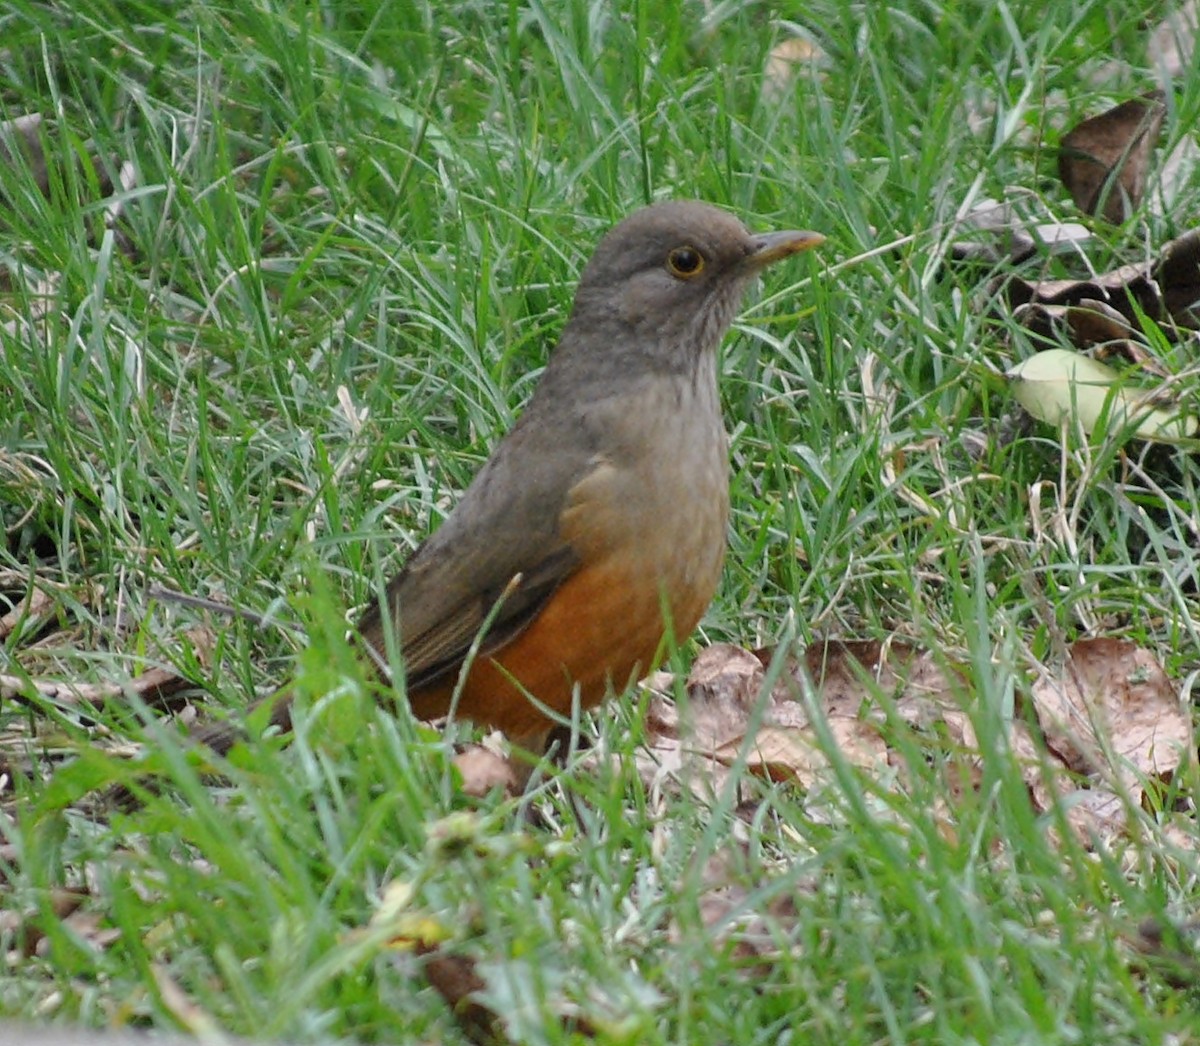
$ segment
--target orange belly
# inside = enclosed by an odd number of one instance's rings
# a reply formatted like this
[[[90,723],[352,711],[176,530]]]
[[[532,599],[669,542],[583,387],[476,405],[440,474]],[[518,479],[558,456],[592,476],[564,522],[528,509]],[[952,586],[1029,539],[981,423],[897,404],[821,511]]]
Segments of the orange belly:
[[[560,715],[570,716],[576,686],[582,710],[602,702],[610,688],[617,692],[648,673],[664,651],[669,618],[672,636],[684,638],[692,631],[711,599],[719,572],[706,570],[683,586],[655,580],[653,574],[616,568],[611,561],[581,570],[565,581],[530,625],[506,646],[477,659],[462,685],[456,715],[504,732],[512,740],[533,750],[553,726],[528,694]],[[434,718],[447,714],[458,679],[456,674],[441,684],[409,693],[409,702],[418,718]],[[664,587],[674,588],[669,599],[664,599]]]

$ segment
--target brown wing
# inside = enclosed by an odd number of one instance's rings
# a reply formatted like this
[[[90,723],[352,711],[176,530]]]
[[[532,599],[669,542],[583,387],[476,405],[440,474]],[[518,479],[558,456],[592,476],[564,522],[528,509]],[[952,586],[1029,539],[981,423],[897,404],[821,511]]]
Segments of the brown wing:
[[[556,589],[574,570],[579,559],[570,545],[563,545],[522,569],[513,569],[516,559],[506,566],[488,562],[489,581],[470,592],[459,591],[458,579],[446,577],[451,573],[482,578],[457,556],[452,564],[443,557],[422,557],[423,562],[410,564],[389,584],[386,595],[390,617],[401,638],[400,646],[408,687],[416,691],[435,684],[458,669],[486,623],[488,629],[480,647],[482,653],[491,653],[512,640],[531,622]],[[368,609],[359,624],[359,630],[379,655],[387,657],[382,610],[378,604]]]
[[[530,623],[555,590],[579,566],[579,553],[562,532],[561,517],[577,484],[601,464],[584,445],[573,451],[541,445],[541,427],[518,424],[483,467],[443,526],[420,546],[386,590],[384,600],[370,606],[357,624],[360,633],[383,661],[388,657],[387,627],[397,632],[409,689],[416,690],[435,684],[458,669],[490,615],[491,619],[480,650],[488,654],[512,640]]]

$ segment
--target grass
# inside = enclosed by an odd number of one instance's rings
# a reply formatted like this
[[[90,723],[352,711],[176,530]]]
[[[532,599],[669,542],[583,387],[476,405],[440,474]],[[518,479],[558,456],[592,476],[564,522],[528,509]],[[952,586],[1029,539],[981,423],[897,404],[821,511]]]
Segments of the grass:
[[[1048,212],[1072,217],[1045,145],[1073,121],[1154,85],[1141,22],[1163,13],[1076,0],[1035,10],[981,2],[809,3],[801,17],[826,58],[773,98],[762,89],[767,53],[790,29],[759,3],[440,3],[53,6],[14,1],[0,16],[0,119],[41,112],[52,177],[44,197],[24,161],[0,164],[4,331],[0,336],[0,568],[54,583],[54,614],[8,635],[2,671],[73,680],[128,679],[147,662],[171,664],[199,684],[205,715],[236,708],[295,673],[306,700],[292,747],[265,740],[235,757],[218,786],[149,708],[4,704],[6,772],[0,864],[10,965],[0,1012],[15,1017],[202,1029],[303,1042],[461,1039],[381,905],[396,886],[487,973],[488,993],[520,1042],[568,1042],[561,1014],[579,1011],[607,1042],[1196,1042],[1196,992],[1132,961],[1123,941],[1143,917],[1181,919],[1196,906],[1197,858],[1148,813],[1111,850],[1090,854],[1034,814],[999,725],[1027,686],[1029,661],[1086,632],[1119,632],[1152,649],[1187,690],[1196,671],[1195,462],[1188,452],[1059,440],[1046,428],[1005,443],[994,437],[1011,403],[995,374],[1013,355],[977,275],[947,267],[948,221],[972,201],[1016,188]],[[344,643],[345,608],[361,605],[443,515],[524,402],[568,309],[575,278],[602,229],[657,196],[697,196],[733,209],[757,228],[810,226],[829,236],[821,254],[773,271],[726,345],[723,388],[734,464],[730,567],[695,641],[756,645],[829,636],[912,637],[968,664],[986,765],[977,791],[948,796],[936,757],[913,749],[903,792],[840,766],[833,785],[815,795],[746,778],[712,802],[648,793],[631,768],[640,723],[623,709],[586,727],[623,760],[564,772],[574,804],[553,784],[534,795],[541,825],[529,827],[518,804],[472,803],[460,795],[443,740],[377,702]],[[783,953],[756,966],[729,954],[698,913],[710,854],[723,854]],[[109,745],[140,741],[173,788],[138,811],[87,817],[73,807],[88,792],[133,774]],[[1193,177],[1170,212],[1097,229],[1096,267],[1137,259],[1189,226],[1200,192]],[[152,585],[225,600],[278,623],[266,628],[154,599]],[[119,225],[107,229],[99,180],[76,159],[91,152],[108,178],[132,163]],[[1178,83],[1167,137],[1186,136],[1200,105],[1196,76]],[[52,890],[87,885],[91,933],[56,916]],[[990,437],[977,463],[960,449],[977,430]],[[201,620],[213,631],[203,656],[186,637]],[[1175,784],[1190,803],[1193,768]]]

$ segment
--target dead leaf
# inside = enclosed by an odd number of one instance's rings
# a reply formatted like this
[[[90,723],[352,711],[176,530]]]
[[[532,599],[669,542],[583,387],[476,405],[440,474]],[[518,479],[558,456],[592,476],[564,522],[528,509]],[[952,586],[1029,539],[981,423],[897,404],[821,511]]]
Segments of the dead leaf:
[[[683,710],[663,694],[652,691],[644,724],[651,751],[638,758],[639,775],[653,793],[665,782],[682,778],[698,795],[711,795],[720,789],[726,777],[725,766],[713,755],[730,741],[745,736],[761,694],[765,670],[753,653],[731,644],[715,644],[698,654],[686,683],[688,702]],[[761,715],[769,714],[765,706]]]
[[[481,799],[497,789],[507,796],[519,795],[523,784],[522,777],[528,778],[527,768],[521,767],[519,771],[510,759],[482,744],[469,744],[454,756],[453,763],[462,777],[462,790],[465,795]]]
[[[829,640],[812,646],[806,651],[805,666],[820,695],[822,706],[832,713],[858,715],[863,701],[874,697],[873,687],[891,695],[900,709],[908,702],[925,701],[927,709],[943,706],[959,708],[957,694],[962,693],[966,678],[960,666],[943,667],[932,653],[902,640],[894,639],[887,642]]]
[[[543,971],[540,979],[526,968],[532,959],[507,956],[500,960],[478,958],[453,949],[449,942],[437,945],[418,942],[414,951],[421,957],[425,976],[449,1007],[461,1031],[471,1042],[487,1046],[528,1041],[524,1030],[530,1018],[540,1022],[547,1013],[555,1012],[567,1041],[597,1037],[607,1023],[602,1015],[594,1019],[584,1012],[584,1007],[551,989],[549,998],[531,999],[527,987],[536,983],[544,991],[548,980],[563,980]],[[596,1013],[604,1014],[604,1000],[597,1000]]]
[[[681,778],[700,796],[715,794],[722,788],[740,745],[757,722],[756,741],[761,737],[768,750],[760,751],[761,759],[751,758],[752,769],[770,776],[793,776],[783,767],[782,736],[762,733],[776,729],[781,731],[808,723],[804,708],[783,692],[763,694],[765,673],[762,661],[755,654],[731,644],[715,644],[698,654],[687,681],[688,702],[682,710],[660,693],[651,694],[644,728],[652,747],[646,758],[639,757],[638,772],[652,793],[666,780]]]
[[[1034,807],[1040,814],[1053,814],[1056,810],[1080,844],[1090,850],[1100,845],[1108,846],[1127,831],[1129,807],[1127,802],[1103,784],[1071,772],[1056,753],[1049,750],[1042,752],[1022,722],[1012,724],[1022,728],[1022,733],[1013,733],[1010,742],[1022,765],[1022,775]],[[1048,837],[1057,844],[1061,842],[1057,821],[1047,823]]]
[[[1163,246],[1159,261],[1150,269],[1150,279],[1160,289],[1163,311],[1179,325],[1191,328],[1200,327],[1200,229],[1194,229]]]
[[[1087,349],[1093,346],[1122,342],[1138,337],[1139,333],[1123,315],[1104,302],[1093,299],[1081,299],[1076,305],[1051,305],[1032,303],[1020,306],[1013,313],[1014,319],[1036,336],[1048,339],[1062,338],[1069,341],[1079,349]]]
[[[41,909],[34,908],[21,912],[0,908],[0,932],[17,946],[7,955],[10,965],[17,961],[43,952],[42,946],[47,934]],[[55,887],[48,890],[47,901],[50,915],[62,922],[69,922],[90,897],[86,890]],[[77,925],[73,925],[71,929],[82,929]]]
[[[751,652],[731,644],[714,644],[700,652],[693,664],[687,683],[690,721],[686,729],[691,743],[710,748],[719,747],[733,737],[744,735],[748,721],[761,694],[765,673],[760,660]]]
[[[783,953],[783,942],[790,939],[799,919],[796,897],[797,892],[816,889],[813,883],[795,883],[795,889],[785,892],[765,891],[774,896],[764,904],[762,884],[753,881],[746,869],[747,846],[736,843],[709,856],[698,870],[700,892],[697,897],[697,910],[702,930],[709,935],[712,949],[726,952],[753,971],[766,975]],[[674,945],[683,940],[685,931],[677,916],[669,926],[669,938]]]
[[[438,949],[420,945],[417,950],[424,958],[424,972],[429,983],[441,996],[451,1010],[462,1031],[471,1042],[491,1044],[509,1041],[503,1033],[501,1019],[475,997],[486,988],[486,983],[477,971],[474,960],[466,956],[448,953]]]
[[[907,644],[893,643],[886,648],[882,642],[874,641],[828,640],[812,644],[805,652],[803,668],[820,697],[821,704],[827,711],[856,716],[864,701],[870,697],[869,681],[882,690],[891,691],[895,687],[897,678],[888,657],[889,653],[903,661],[910,659],[914,651]]]
[[[1027,259],[1040,249],[1054,253],[1078,251],[1080,245],[1093,238],[1093,232],[1081,223],[1044,221],[1027,216],[1012,203],[986,199],[976,204],[967,214],[955,220],[950,228],[956,235],[948,250],[953,261],[977,261],[992,265],[1003,262],[1015,265]]]
[[[1115,225],[1125,221],[1139,206],[1145,194],[1150,157],[1159,137],[1166,113],[1164,92],[1155,90],[1082,122],[1063,136],[1060,143],[1058,163],[1060,177],[1070,192],[1077,207],[1086,213],[1101,216]]]
[[[821,746],[817,732],[813,726],[780,727],[768,725],[758,729],[749,745],[745,736],[732,739],[712,751],[712,757],[721,765],[732,766],[744,755],[747,769],[758,776],[777,782],[791,781],[809,790],[829,779],[830,762]],[[865,770],[877,770],[888,765],[888,749],[876,725],[871,721],[831,713],[826,724],[839,753],[847,763]]]
[[[955,801],[977,790],[984,776],[983,756],[970,704],[974,692],[965,666],[897,638],[888,642],[831,640],[813,645],[786,665],[772,692],[763,693],[766,671],[782,654],[772,649],[751,653],[728,645],[711,648],[698,658],[689,683],[689,709],[684,717],[660,694],[651,698],[647,730],[653,748],[638,766],[652,796],[668,781],[683,780],[701,795],[718,793],[734,768],[744,764],[750,774],[802,787],[819,804],[822,785],[831,780],[830,741],[846,764],[903,790],[914,771],[903,748],[889,748],[893,730],[911,729],[923,774],[932,758],[946,787],[934,812],[944,836],[955,836]],[[1168,776],[1190,750],[1190,724],[1162,670],[1148,654],[1119,639],[1076,643],[1063,680],[1042,678],[1033,704],[1048,740],[1043,743],[1020,717],[1009,722],[1003,742],[1018,762],[1033,805],[1042,815],[1058,810],[1072,833],[1089,849],[1126,832],[1132,803],[1128,785],[1139,775]],[[706,902],[715,910],[737,893],[725,890]],[[1065,684],[1068,693],[1047,711],[1047,688],[1056,696]],[[808,715],[815,706],[824,726],[820,735]],[[1048,820],[1047,832],[1056,838],[1062,821]],[[1094,719],[1104,723],[1106,741],[1095,731]]]
[[[1012,311],[1031,303],[1050,305],[1079,305],[1088,300],[1102,302],[1121,315],[1136,329],[1142,324],[1140,312],[1163,326],[1169,336],[1171,323],[1189,329],[1200,328],[1200,229],[1193,229],[1163,247],[1158,258],[1150,262],[1131,264],[1086,279],[1030,281],[1006,275],[992,282],[989,292],[1005,297]]]
[[[1141,331],[1136,328],[1118,311],[1102,301],[1084,298],[1075,305],[1047,305],[1036,303],[1019,306],[1013,313],[1014,319],[1033,334],[1050,341],[1068,342],[1101,360],[1121,360],[1165,381],[1172,377],[1171,371],[1155,356]]]
[[[1101,844],[1108,846],[1127,831],[1129,810],[1126,800],[1104,787],[1088,787],[1063,791],[1059,800],[1063,803],[1065,819],[1081,842],[1091,848]]]
[[[1195,990],[1200,984],[1200,962],[1197,958],[1196,946],[1200,939],[1200,921],[1193,920],[1179,924],[1160,915],[1143,920],[1132,934],[1122,934],[1123,941],[1140,955],[1146,967],[1157,970],[1167,984],[1179,990]]]
[[[766,60],[761,93],[766,100],[780,100],[793,85],[800,73],[806,66],[811,69],[819,67],[825,60],[825,53],[807,37],[798,35],[785,38],[773,47]]]
[[[166,964],[156,961],[149,965],[158,993],[159,1002],[181,1026],[193,1035],[201,1039],[219,1039],[220,1029],[215,1019],[180,983]]]
[[[1194,816],[1190,814],[1169,815],[1165,820],[1160,820],[1157,825],[1163,843],[1184,854],[1195,855],[1200,847],[1200,833],[1198,833]],[[1178,860],[1169,862],[1173,865],[1178,865]]]
[[[48,618],[56,604],[54,597],[41,588],[35,587],[27,590],[20,603],[16,605],[7,613],[0,617],[0,640],[7,638],[19,625],[24,624],[28,630],[36,631],[41,622]]]
[[[1162,778],[1175,772],[1194,749],[1190,717],[1179,701],[1178,693],[1157,660],[1148,651],[1125,639],[1097,638],[1074,642],[1059,673],[1044,672],[1032,689],[1032,700],[1048,745],[1072,771],[1119,783],[1133,792],[1135,802],[1140,801],[1142,776]]]
[[[803,659],[786,667],[771,693],[763,695],[765,668],[776,654],[771,649],[752,653],[727,644],[717,644],[699,654],[688,682],[688,713],[685,721],[673,713],[674,705],[658,697],[651,700],[647,729],[654,742],[653,776],[687,765],[715,791],[724,779],[723,771],[743,761],[750,773],[778,782],[787,781],[809,790],[829,779],[830,763],[801,695],[808,687],[842,760],[865,771],[877,771],[888,766],[888,751],[873,700],[878,690],[890,694],[900,706],[913,711],[919,702],[931,717],[942,721],[963,715],[954,695],[963,689],[955,670],[945,671],[930,654],[898,639],[888,642],[831,640],[808,647]]]
[[[126,683],[114,682],[93,683],[79,682],[63,682],[33,678],[13,673],[0,675],[0,699],[25,700],[31,691],[43,698],[64,707],[77,707],[87,704],[98,707],[108,702],[125,700],[131,694],[135,694],[149,704],[170,709],[180,703],[171,701],[179,693],[196,685],[172,668],[150,666]],[[205,627],[198,627],[183,634],[200,662],[205,664],[214,642],[213,633]]]

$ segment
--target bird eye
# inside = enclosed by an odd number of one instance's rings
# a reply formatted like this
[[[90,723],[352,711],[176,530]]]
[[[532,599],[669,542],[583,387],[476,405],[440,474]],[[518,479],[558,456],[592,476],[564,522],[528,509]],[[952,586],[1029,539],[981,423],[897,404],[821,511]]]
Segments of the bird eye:
[[[668,271],[675,277],[683,279],[690,279],[699,274],[704,268],[704,259],[702,254],[695,248],[691,246],[682,246],[672,250],[668,255],[666,263]]]

